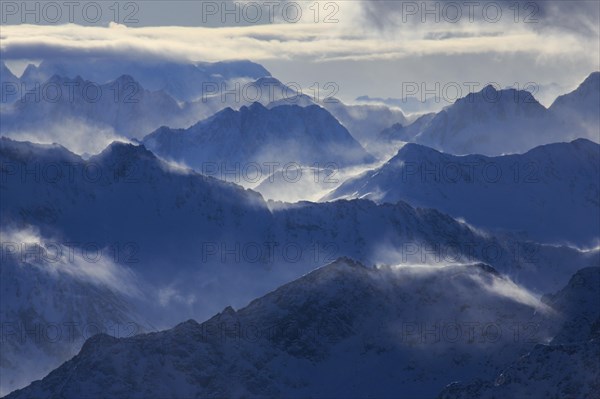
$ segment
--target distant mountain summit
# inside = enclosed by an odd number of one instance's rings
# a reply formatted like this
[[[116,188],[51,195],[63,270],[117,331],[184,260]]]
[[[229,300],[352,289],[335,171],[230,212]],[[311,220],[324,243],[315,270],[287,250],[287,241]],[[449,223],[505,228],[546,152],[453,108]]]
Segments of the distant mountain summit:
[[[593,72],[572,92],[559,96],[553,103],[550,108],[551,109],[557,111],[564,108],[577,108],[586,111],[593,108],[593,105],[598,101],[600,89],[600,72]]]
[[[78,76],[71,78],[59,75],[53,75],[48,80],[22,95],[21,99],[12,104],[12,109],[5,110],[2,116],[3,120],[2,133],[19,136],[20,131],[37,130],[60,130],[62,126],[76,125],[87,126],[97,131],[110,130],[124,137],[139,137],[164,124],[180,124],[186,117],[186,111],[169,95],[163,91],[151,91],[146,89],[130,75],[123,75],[112,81],[102,84],[98,84]],[[75,140],[86,140],[85,134],[76,130],[73,134]],[[88,133],[91,137],[94,133]]]
[[[594,72],[587,77],[575,90],[569,93],[558,97],[554,102],[549,109],[562,123],[565,128],[569,128],[574,125],[578,130],[586,131],[591,139],[600,140],[600,72]]]
[[[0,103],[12,103],[20,98],[19,94],[21,90],[19,78],[14,75],[8,68],[3,61],[0,61]]]
[[[368,147],[379,148],[402,142],[412,142],[422,144],[444,152],[457,155],[480,154],[490,156],[524,152],[536,146],[553,142],[570,141],[580,138],[586,138],[595,142],[600,142],[600,120],[598,109],[600,109],[600,73],[594,72],[574,91],[559,97],[548,110],[537,101],[530,91],[511,89],[496,90],[492,85],[488,85],[478,92],[470,93],[446,107],[432,117],[420,118],[411,124],[403,123],[381,131],[376,141]]]
[[[60,61],[43,60],[38,66],[29,65],[24,72],[21,79],[31,85],[35,83],[43,83],[53,75],[73,76],[80,75],[99,84],[109,82],[124,74],[134,76],[143,86],[152,91],[158,91],[162,90],[179,101],[194,101],[200,99],[203,93],[207,91],[213,91],[216,85],[220,91],[220,86],[230,81],[241,80],[254,80],[264,77],[271,76],[269,72],[259,64],[244,60],[238,61],[183,63],[164,61],[142,61],[89,58],[71,60],[67,63]]]
[[[485,155],[494,155],[519,152],[530,148],[538,144],[555,141],[556,134],[550,129],[551,123],[546,117],[546,109],[527,91],[510,89],[497,90],[490,84],[480,91],[459,99],[453,104],[445,108],[433,117],[414,138],[414,142],[422,144],[450,153],[460,155],[477,153]]]
[[[228,108],[186,129],[171,129],[163,127],[145,137],[142,142],[150,149],[163,158],[181,162],[200,171],[208,163],[246,166],[250,163],[262,164],[267,163],[309,165],[331,163],[342,166],[371,162],[373,159],[336,119],[324,109],[316,105],[305,107],[294,105],[283,105],[269,109],[257,102],[248,107],[244,106],[238,111]]]

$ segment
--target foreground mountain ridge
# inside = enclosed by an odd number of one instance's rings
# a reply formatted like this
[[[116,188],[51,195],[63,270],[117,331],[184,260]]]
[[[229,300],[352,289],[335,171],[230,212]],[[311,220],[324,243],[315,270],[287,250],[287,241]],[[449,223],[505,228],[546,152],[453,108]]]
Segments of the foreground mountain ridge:
[[[513,294],[522,290],[489,266],[479,264],[419,269],[408,267],[371,269],[344,257],[278,289],[236,311],[229,307],[200,325],[191,319],[170,330],[122,339],[99,335],[88,340],[79,354],[43,379],[22,390],[13,393],[6,398],[54,395],[83,398],[108,395],[134,397],[277,397],[435,397],[447,382],[456,376],[486,376],[530,350],[537,351],[536,342],[547,341],[547,334],[561,324],[562,320],[552,307],[520,291],[518,301]],[[434,325],[480,323],[491,322],[505,334],[489,341],[479,335],[479,330],[470,336],[443,336]],[[536,334],[517,339],[511,333],[515,326],[526,326],[535,322]],[[562,385],[549,383],[544,391],[533,392],[533,397],[560,392]],[[600,293],[593,285],[591,290],[579,293],[588,296]],[[594,389],[587,379],[584,389]],[[418,331],[425,324],[429,332]]]

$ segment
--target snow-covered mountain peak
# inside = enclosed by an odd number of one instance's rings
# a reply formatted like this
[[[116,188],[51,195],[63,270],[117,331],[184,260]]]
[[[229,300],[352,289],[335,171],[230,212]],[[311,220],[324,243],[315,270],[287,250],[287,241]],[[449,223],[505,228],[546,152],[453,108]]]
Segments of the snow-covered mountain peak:
[[[462,155],[478,153],[486,155],[499,155],[505,153],[523,152],[536,145],[556,141],[555,136],[567,136],[554,125],[548,115],[548,110],[535,99],[532,94],[525,90],[507,89],[498,90],[491,86],[487,86],[480,91],[471,93],[445,108],[428,121],[419,121],[422,125],[417,127],[417,132],[411,134],[408,139],[453,154]]]
[[[195,320],[193,319],[189,319],[185,321],[178,324],[174,327],[173,326],[173,331],[178,335],[191,335],[199,329],[201,325]]]
[[[436,156],[442,154],[442,152],[430,147],[423,145],[415,143],[407,143],[401,147],[394,158],[400,158],[404,160],[425,160],[432,156]]]
[[[6,65],[4,61],[0,61],[0,79],[3,83],[4,82],[10,81],[9,82],[15,81],[18,79]]]
[[[568,142],[560,142],[541,145],[531,149],[523,154],[524,157],[530,157],[534,159],[539,159],[539,157],[547,157],[557,161],[563,160],[567,157],[571,157],[575,155],[586,157],[595,162],[600,156],[599,152],[600,148],[598,144],[586,138],[578,138]]]
[[[34,78],[34,74],[35,76],[37,72],[37,68],[36,65],[29,63],[25,68],[21,76],[22,79],[28,81],[38,80]]]
[[[358,268],[369,269],[367,266],[362,263],[357,261],[352,258],[345,256],[344,256],[337,259],[329,265],[327,267],[342,267]]]
[[[134,79],[134,77],[128,74],[124,74],[120,76],[113,82],[121,84],[130,84],[132,83],[138,85],[140,84]]]
[[[600,71],[596,71],[591,73],[573,92],[559,96],[552,105],[558,106],[569,97],[573,97],[577,98],[581,100],[591,100],[595,94],[596,97],[600,91]]]
[[[119,141],[114,141],[107,146],[102,152],[90,158],[90,161],[108,162],[117,161],[130,161],[138,159],[144,159],[154,161],[159,159],[142,144],[138,145]]]
[[[590,90],[596,90],[596,91],[600,89],[600,71],[595,71],[590,74],[580,85],[577,89]]]
[[[107,143],[116,139],[140,137],[163,125],[168,125],[177,127],[188,126],[192,121],[197,121],[197,117],[191,118],[194,112],[184,105],[180,105],[175,99],[163,91],[149,91],[130,75],[121,75],[115,80],[95,82],[83,79],[79,74],[76,78],[64,77],[69,75],[53,74],[49,80],[45,80],[28,93],[19,93],[20,100],[3,110],[0,130],[3,134],[16,138],[30,135],[37,131],[36,136],[85,148],[72,148],[78,152],[95,153]]]
[[[571,278],[566,286],[558,292],[544,296],[542,299],[560,313],[562,318],[562,326],[556,334],[552,342],[554,344],[563,344],[586,340],[592,338],[597,333],[600,326],[600,267],[587,267],[576,272]]]
[[[472,107],[478,108],[482,107],[489,108],[506,108],[513,109],[524,108],[536,112],[543,112],[545,109],[535,98],[529,91],[510,88],[497,90],[493,85],[488,85],[478,92],[470,93],[466,96],[457,100],[454,105],[444,108],[447,110],[455,105],[463,107],[468,104],[472,104]]]
[[[239,111],[241,113],[242,117],[246,115],[247,114],[260,114],[260,113],[268,111],[268,110],[264,105],[259,102],[254,102],[248,106],[242,106]]]
[[[600,107],[600,72],[598,71],[590,74],[576,89],[569,93],[558,96],[549,109],[555,114],[555,116],[566,125],[573,124],[579,124],[589,128],[593,133],[589,136],[598,139],[598,124],[600,117],[598,110]]]
[[[257,101],[248,106],[243,106],[237,111],[227,108],[185,130],[163,128],[146,136],[143,141],[153,152],[162,157],[184,163],[200,171],[209,163],[220,165],[239,165],[243,167],[249,163],[285,165],[291,163],[305,165],[333,163],[341,167],[374,160],[333,116],[324,109],[316,105],[301,107],[297,105],[284,105],[268,108]]]
[[[105,333],[98,333],[86,340],[81,349],[80,353],[90,353],[97,349],[95,348],[108,345],[112,345],[117,342],[116,338]]]
[[[260,86],[283,86],[282,82],[276,78],[272,76],[267,76],[257,79],[254,83],[255,85]]]
[[[231,315],[236,313],[236,311],[231,306],[227,306],[221,313],[221,314],[226,315]]]
[[[600,73],[594,72],[572,92],[558,97],[550,108],[546,108],[536,100],[532,93],[526,90],[511,88],[498,90],[490,84],[477,92],[473,92],[446,107],[429,120],[418,120],[409,126],[390,128],[380,135],[384,146],[386,141],[414,141],[455,155],[480,154],[491,156],[515,153],[522,153],[538,145],[555,142],[570,141],[580,137],[586,137],[598,143],[598,125],[600,121]]]
[[[597,144],[590,140],[586,138],[578,138],[576,139],[571,141],[570,144],[578,148],[585,147],[586,149],[593,150],[597,150]]]
[[[21,141],[13,140],[4,136],[0,136],[0,154],[14,160],[19,160],[25,162],[29,162],[34,160],[39,161],[45,161],[55,159],[61,159],[73,161],[79,161],[80,157],[58,143],[46,144],[33,143],[28,141]]]
[[[229,61],[212,63],[204,62],[192,64],[164,61],[155,62],[146,60],[141,61],[137,60],[125,59],[117,61],[113,60],[82,57],[67,63],[61,60],[43,60],[38,66],[32,65],[28,66],[23,75],[23,80],[32,83],[41,83],[45,81],[53,74],[72,76],[79,74],[97,82],[106,82],[113,81],[116,77],[126,74],[133,76],[147,89],[155,91],[162,90],[181,101],[193,101],[201,97],[207,83],[218,85],[237,80],[257,79],[271,74],[261,65],[248,61]]]
[[[242,106],[239,111],[243,115],[249,114],[258,115],[271,112],[286,113],[291,114],[289,115],[297,114],[320,115],[325,117],[332,121],[336,120],[332,115],[323,108],[315,104],[313,104],[306,106],[302,106],[295,104],[288,104],[284,103],[274,106],[270,106],[268,107],[259,102],[254,102],[248,106]]]
[[[156,136],[164,134],[168,134],[170,131],[189,132],[193,132],[211,124],[211,123],[220,124],[238,117],[240,110],[235,110],[231,107],[228,106],[218,111],[212,115],[204,119],[199,120],[193,124],[187,129],[173,129],[167,126],[162,126],[156,131],[151,133],[143,139],[145,140],[149,136]],[[241,108],[246,108],[245,106]]]

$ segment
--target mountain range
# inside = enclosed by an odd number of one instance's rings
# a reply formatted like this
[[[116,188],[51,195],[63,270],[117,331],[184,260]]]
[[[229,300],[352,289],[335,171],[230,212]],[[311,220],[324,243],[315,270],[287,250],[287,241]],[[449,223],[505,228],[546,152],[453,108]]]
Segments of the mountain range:
[[[187,318],[205,319],[227,305],[239,307],[341,256],[353,257],[371,268],[391,265],[429,267],[486,262],[515,281],[519,286],[538,294],[559,289],[577,269],[598,264],[598,251],[581,251],[564,246],[542,245],[521,240],[514,236],[496,236],[474,228],[436,210],[413,207],[404,202],[378,205],[366,199],[321,203],[299,202],[294,204],[266,201],[253,191],[165,163],[143,147],[118,142],[86,160],[60,146],[36,144],[0,139],[0,163],[3,169],[0,185],[3,251],[13,258],[2,268],[3,284],[2,318],[4,325],[22,326],[96,322],[101,324],[142,326],[147,331],[168,328]],[[18,388],[58,366],[81,347],[81,339],[48,346],[47,341],[15,340],[11,338],[3,343],[2,373],[10,378],[2,381],[2,392]],[[65,256],[55,260],[31,258],[31,248],[45,248],[51,259],[58,244]],[[39,353],[36,367],[14,368],[13,364],[29,364],[20,358]]]
[[[309,106],[320,105],[333,115],[364,148],[383,161],[391,157],[403,142],[414,142],[456,155],[479,154],[491,156],[524,152],[538,145],[571,140],[582,137],[596,142],[600,140],[598,109],[600,105],[600,72],[591,73],[573,92],[561,96],[547,109],[528,91],[511,89],[497,90],[491,85],[457,100],[437,113],[407,118],[400,109],[388,105],[368,103],[346,104],[335,98],[313,98],[274,78],[258,64],[239,62],[191,65],[174,63],[141,65],[133,64],[108,66],[101,60],[93,62],[87,71],[82,71],[79,64],[67,65],[44,61],[37,67],[31,64],[18,79],[2,64],[1,68],[8,81],[17,80],[29,87],[36,84],[46,87],[76,84],[76,100],[64,101],[65,95],[59,101],[37,100],[30,93],[11,107],[2,107],[3,124],[2,133],[18,139],[28,139],[37,135],[45,135],[48,141],[63,141],[61,127],[74,132],[74,142],[99,141],[92,132],[100,130],[105,138],[92,148],[77,152],[93,152],[117,137],[140,138],[165,125],[173,129],[187,128],[227,108],[238,110],[258,102],[270,109],[283,105]],[[101,87],[105,94],[99,102],[81,99],[81,86]],[[119,75],[117,71],[126,71],[127,75]]]
[[[260,194],[233,184],[165,163],[144,147],[115,142],[100,153],[86,160],[58,145],[41,145],[2,138],[0,142],[0,159],[3,163],[2,200],[0,211],[4,226],[19,229],[33,225],[42,237],[58,237],[69,242],[92,242],[102,248],[114,243],[136,242],[138,263],[128,265],[143,272],[149,279],[164,279],[164,268],[176,264],[183,277],[190,270],[201,273],[217,273],[210,265],[220,265],[220,272],[228,272],[221,257],[214,254],[203,260],[203,243],[223,244],[227,249],[250,243],[293,243],[304,257],[288,261],[296,266],[289,269],[273,270],[268,266],[287,263],[280,252],[274,257],[265,252],[260,259],[234,262],[234,256],[225,254],[237,273],[267,272],[275,281],[261,281],[272,289],[286,281],[325,263],[324,257],[349,256],[368,265],[385,264],[412,264],[477,261],[486,262],[531,289],[546,293],[564,284],[568,275],[595,259],[598,251],[579,251],[565,246],[541,245],[518,240],[518,236],[495,236],[470,226],[434,209],[416,208],[404,202],[378,205],[368,200],[339,201],[323,203],[299,202],[292,204],[264,200]],[[318,258],[310,251],[316,244],[323,251]],[[543,281],[535,277],[543,269],[546,276]],[[520,253],[522,243],[532,253]],[[243,269],[244,263],[254,263],[256,267]],[[571,259],[572,266],[563,266],[567,258]],[[177,279],[177,274],[171,273],[167,279]]]
[[[353,105],[296,91],[294,83],[282,83],[260,65],[249,61],[198,63],[88,59],[69,62],[42,60],[18,77],[0,60],[0,82],[3,87],[0,134],[1,297],[0,394],[9,398],[52,397],[77,398],[116,397],[261,397],[554,398],[599,397],[600,315],[600,72],[591,73],[574,91],[561,96],[547,109],[528,91],[485,87],[434,113],[406,115],[393,99],[362,98]],[[17,85],[35,90],[4,98],[4,88]]]
[[[540,104],[530,92],[524,90],[508,89],[498,90],[491,85],[486,86],[481,91],[469,94],[443,109],[424,124],[422,119],[417,129],[412,129],[408,135],[406,129],[397,129],[396,137],[392,134],[384,134],[385,142],[395,141],[416,142],[454,155],[481,154],[490,156],[524,152],[538,145],[562,141],[570,141],[582,137],[599,143],[600,135],[598,128],[598,114],[597,110],[600,106],[600,72],[594,72],[583,81],[580,86],[570,93],[560,96],[548,109]]]
[[[411,143],[404,145],[393,158],[380,167],[346,181],[326,196],[325,200],[344,198],[366,198],[382,203],[405,201],[413,205],[438,209],[477,227],[493,230],[504,230],[524,233],[526,238],[539,242],[556,243],[568,243],[582,247],[592,248],[598,245],[600,238],[600,185],[600,145],[585,139],[578,139],[568,143],[558,143],[539,146],[523,154],[489,157],[478,155],[456,156],[443,153],[427,147]]]
[[[63,128],[66,121],[93,126],[94,130],[109,129],[124,137],[140,137],[163,124],[185,125],[185,110],[169,95],[163,91],[150,91],[145,89],[129,75],[123,75],[113,81],[100,85],[79,76],[73,79],[54,75],[36,89],[27,93],[9,109],[3,112],[3,131],[19,132],[35,129],[45,129],[55,124],[57,129]],[[73,137],[78,133],[72,132]]]
[[[245,168],[250,164],[258,164],[262,171],[265,163],[276,163],[279,167],[292,163],[303,166],[316,166],[334,163],[340,167],[373,162],[374,160],[337,120],[324,109],[316,105],[301,107],[297,105],[282,105],[270,109],[257,102],[248,107],[244,106],[238,111],[228,108],[205,120],[201,121],[187,129],[176,130],[163,127],[145,137],[142,141],[147,148],[166,159],[182,163],[200,171],[204,170],[207,164],[226,165],[223,169]]]
[[[41,84],[54,75],[67,76],[84,76],[89,80],[101,84],[111,81],[122,75],[133,75],[141,85],[152,91],[164,91],[179,101],[195,101],[201,98],[204,93],[215,85],[225,84],[230,81],[248,81],[270,76],[269,72],[261,65],[248,61],[238,61],[186,63],[170,61],[143,61],[121,60],[117,62],[113,59],[83,57],[66,62],[51,60],[44,60],[37,66],[33,64],[28,65],[19,80],[30,86],[36,83]]]

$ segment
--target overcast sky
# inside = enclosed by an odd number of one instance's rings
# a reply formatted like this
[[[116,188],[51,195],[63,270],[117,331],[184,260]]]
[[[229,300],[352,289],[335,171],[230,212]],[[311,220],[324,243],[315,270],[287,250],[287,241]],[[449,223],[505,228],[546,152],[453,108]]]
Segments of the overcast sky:
[[[296,82],[305,87],[335,82],[339,90],[337,96],[347,101],[361,95],[401,98],[415,82],[421,87],[416,96],[444,95],[454,97],[459,86],[465,96],[470,87],[482,87],[489,83],[534,88],[535,94],[547,106],[557,94],[574,89],[590,72],[600,69],[600,1],[438,1],[432,2],[370,1],[300,2],[259,0],[238,2],[158,1],[122,2],[116,8],[113,1],[76,2],[71,7],[62,2],[1,2],[0,54],[10,67],[18,72],[28,60],[90,56],[145,59],[167,58],[188,61],[214,61],[236,59],[249,59],[260,63],[283,82]]]

